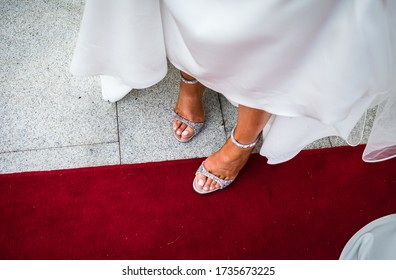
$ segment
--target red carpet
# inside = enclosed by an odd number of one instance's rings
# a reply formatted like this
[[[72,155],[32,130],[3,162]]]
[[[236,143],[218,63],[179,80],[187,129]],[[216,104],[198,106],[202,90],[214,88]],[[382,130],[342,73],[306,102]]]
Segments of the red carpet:
[[[374,164],[363,163],[361,157],[363,146],[355,148],[345,147],[320,150],[304,151],[287,163],[273,166],[267,165],[265,158],[254,155],[235,183],[225,190],[204,196],[196,194],[192,188],[193,175],[201,160],[197,159],[130,165],[100,167],[44,172],[38,172],[0,175],[0,259],[337,259],[349,238],[359,229],[376,218],[396,212],[396,159]]]

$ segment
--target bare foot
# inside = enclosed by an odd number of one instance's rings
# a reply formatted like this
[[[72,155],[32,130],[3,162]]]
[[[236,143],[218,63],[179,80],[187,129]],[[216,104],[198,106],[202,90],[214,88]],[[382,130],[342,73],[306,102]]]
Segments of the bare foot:
[[[204,166],[207,171],[219,178],[225,180],[232,180],[236,178],[240,171],[246,164],[254,148],[243,149],[238,147],[232,143],[231,139],[229,138],[220,150],[216,152],[207,158],[204,163]],[[197,174],[195,184],[199,190],[202,190],[206,192],[215,190],[221,187],[218,183],[202,174]]]
[[[221,183],[224,187],[231,183],[236,178],[240,171],[246,164],[258,140],[258,136],[262,131],[265,125],[271,117],[271,114],[263,110],[249,107],[239,104],[238,109],[238,117],[236,127],[231,131],[231,136],[226,142],[221,149],[207,158],[203,164],[204,169],[199,168],[193,185],[195,190],[199,193],[205,193],[212,192],[220,188],[220,183],[213,179],[214,176],[222,180],[230,180]],[[206,174],[205,170],[209,173],[210,174]]]
[[[180,89],[178,99],[174,110],[176,114],[177,114],[183,118],[192,122],[201,123],[205,121],[205,116],[203,104],[202,105],[203,94],[205,90],[205,86],[199,83],[191,84],[187,84],[182,81],[180,83]],[[182,122],[178,120],[173,120],[173,129],[175,132],[176,137],[180,140],[185,141],[189,140],[194,134],[193,128]],[[184,77],[188,80],[194,80],[194,78],[185,74],[184,73]]]

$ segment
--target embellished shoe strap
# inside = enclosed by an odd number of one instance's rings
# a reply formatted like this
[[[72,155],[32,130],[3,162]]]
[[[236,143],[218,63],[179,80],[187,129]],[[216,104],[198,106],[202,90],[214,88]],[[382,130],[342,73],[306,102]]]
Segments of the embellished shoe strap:
[[[184,123],[189,126],[194,130],[194,134],[196,134],[200,132],[204,126],[205,122],[192,122],[182,117],[175,112],[173,110],[173,119],[179,120],[180,122]]]
[[[231,139],[234,144],[238,147],[243,149],[247,149],[255,146],[257,143],[260,137],[261,133],[260,133],[255,141],[249,144],[242,144],[238,142],[235,138],[234,134],[236,127],[235,125],[234,128],[232,130],[231,135]]]
[[[202,174],[208,178],[210,178],[216,182],[220,185],[220,188],[218,189],[223,189],[230,185],[234,180],[225,180],[221,179],[207,171],[204,166],[204,162],[202,162],[202,163],[196,172],[196,175],[201,174]]]
[[[193,80],[188,80],[184,78],[181,72],[180,71],[181,81],[184,83],[190,85],[197,84],[198,82],[199,81],[195,79]]]

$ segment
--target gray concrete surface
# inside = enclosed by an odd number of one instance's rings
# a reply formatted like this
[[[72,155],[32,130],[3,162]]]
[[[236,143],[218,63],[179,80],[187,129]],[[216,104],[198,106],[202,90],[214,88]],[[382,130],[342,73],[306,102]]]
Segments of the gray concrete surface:
[[[153,87],[142,90],[135,90],[124,99],[114,104],[103,101],[101,97],[99,78],[95,77],[82,78],[72,76],[68,70],[77,37],[84,1],[80,0],[51,1],[45,0],[0,0],[0,64],[2,68],[0,75],[0,173],[4,173],[104,165],[158,161],[207,156],[219,148],[229,135],[236,118],[236,108],[218,93],[208,90],[205,95],[205,103],[208,123],[204,132],[191,141],[188,145],[177,142],[172,136],[170,115],[176,100],[179,76],[177,70],[171,66],[165,79]],[[337,137],[328,137],[312,143],[308,148],[329,147],[346,144]],[[371,112],[365,136],[369,130],[369,126],[375,112]]]

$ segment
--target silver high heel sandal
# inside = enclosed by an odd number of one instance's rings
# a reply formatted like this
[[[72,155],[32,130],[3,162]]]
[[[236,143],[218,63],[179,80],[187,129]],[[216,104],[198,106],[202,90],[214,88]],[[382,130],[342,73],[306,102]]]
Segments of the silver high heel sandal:
[[[175,130],[173,130],[174,138],[175,136],[176,140],[182,143],[188,142],[202,130],[205,124],[205,122],[193,122],[186,119],[179,115],[174,111],[173,110],[172,119],[173,120],[177,120],[183,123],[192,128],[194,132],[193,133],[188,139],[184,140],[179,139],[177,134]],[[198,80],[188,80],[184,78],[180,71],[181,81],[184,83],[189,85],[193,85],[198,83]]]
[[[208,194],[225,188],[229,186],[235,179],[225,180],[221,179],[207,171],[204,166],[204,162],[202,162],[195,175],[196,175],[193,182],[193,187],[196,192],[200,194]],[[196,179],[198,174],[201,174],[211,179],[216,182],[220,185],[220,187],[215,189],[206,191],[197,187]],[[236,127],[235,126],[232,130],[231,135],[231,139],[233,143],[234,144],[238,147],[244,149],[248,149],[254,147],[257,143],[260,138],[261,134],[262,133],[260,133],[255,141],[249,144],[242,144],[237,141],[234,136],[235,129]]]

